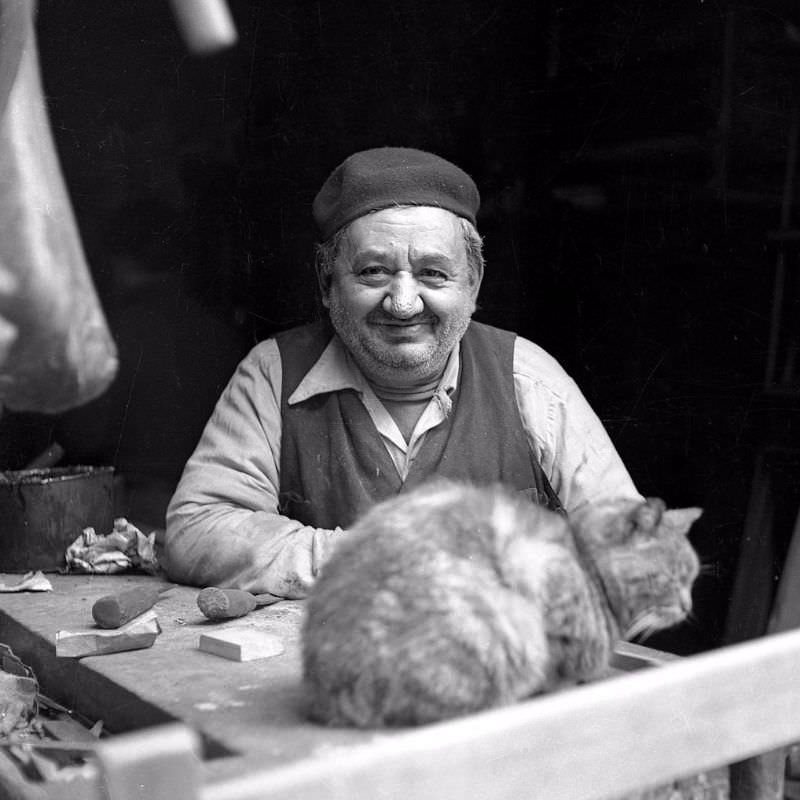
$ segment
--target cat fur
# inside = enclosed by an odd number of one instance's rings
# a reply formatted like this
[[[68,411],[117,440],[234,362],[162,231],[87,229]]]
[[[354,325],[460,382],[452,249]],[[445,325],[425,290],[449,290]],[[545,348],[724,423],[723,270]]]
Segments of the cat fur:
[[[702,512],[696,508],[667,510],[659,499],[610,501],[582,509],[569,520],[499,486],[479,487],[447,481],[437,481],[375,505],[343,538],[318,577],[308,599],[303,630],[303,679],[308,717],[324,724],[365,728],[422,724],[508,704],[568,684],[596,679],[606,673],[615,643],[620,639],[644,634],[681,622],[691,609],[691,586],[698,572],[698,559],[685,534]]]

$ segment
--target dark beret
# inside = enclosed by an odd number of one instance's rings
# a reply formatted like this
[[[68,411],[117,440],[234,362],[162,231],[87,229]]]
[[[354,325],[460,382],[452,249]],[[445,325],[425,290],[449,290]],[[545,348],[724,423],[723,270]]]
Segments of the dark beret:
[[[409,148],[383,147],[355,153],[349,157],[334,170],[323,185],[313,202],[312,211],[321,236],[321,241],[325,241],[347,223],[367,213],[399,205],[412,205],[442,207],[475,224],[480,201],[479,193],[473,180],[462,170],[448,161],[432,153]]]

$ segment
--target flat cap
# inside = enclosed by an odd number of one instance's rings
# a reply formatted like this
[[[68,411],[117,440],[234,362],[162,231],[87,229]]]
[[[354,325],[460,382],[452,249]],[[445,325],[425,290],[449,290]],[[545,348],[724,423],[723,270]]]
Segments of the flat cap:
[[[335,169],[324,183],[313,202],[312,211],[321,236],[321,241],[325,241],[344,225],[365,214],[385,208],[401,205],[431,206],[444,208],[474,224],[480,201],[478,189],[468,174],[450,162],[432,153],[410,148],[383,147],[358,152],[350,156]]]

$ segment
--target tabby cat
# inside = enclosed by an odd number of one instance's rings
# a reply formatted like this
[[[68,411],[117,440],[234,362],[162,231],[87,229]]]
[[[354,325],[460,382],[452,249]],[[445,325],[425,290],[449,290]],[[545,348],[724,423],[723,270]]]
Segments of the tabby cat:
[[[370,727],[422,724],[506,704],[570,683],[589,680],[605,674],[615,641],[644,634],[681,622],[691,609],[691,586],[698,572],[698,559],[685,534],[702,512],[696,508],[665,510],[662,500],[622,500],[589,507],[569,520],[501,487],[478,487],[446,481],[437,481],[376,505],[347,533],[318,578],[309,597],[303,631],[303,677],[309,717],[325,724]]]

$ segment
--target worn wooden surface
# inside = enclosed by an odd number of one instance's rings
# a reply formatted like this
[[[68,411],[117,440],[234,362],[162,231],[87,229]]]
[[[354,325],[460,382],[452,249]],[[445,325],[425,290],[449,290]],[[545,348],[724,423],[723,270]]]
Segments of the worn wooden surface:
[[[0,638],[37,672],[50,695],[94,720],[102,718],[110,731],[125,732],[178,719],[200,733],[206,746],[200,781],[212,797],[352,797],[361,796],[400,797],[542,797],[547,799],[615,796],[714,766],[733,755],[739,758],[800,734],[800,700],[787,695],[787,658],[782,649],[771,667],[760,657],[751,669],[732,651],[713,664],[700,657],[574,689],[514,706],[412,731],[372,732],[322,728],[304,720],[300,687],[299,628],[302,617],[301,603],[283,602],[224,623],[209,622],[196,607],[196,589],[176,587],[162,596],[155,608],[163,631],[150,649],[76,659],[56,659],[53,647],[57,631],[92,626],[91,606],[101,596],[130,586],[160,583],[147,576],[52,576],[53,593],[0,595]],[[200,634],[244,624],[278,637],[286,650],[273,658],[237,664],[198,650]],[[627,656],[630,664],[664,660],[656,654],[632,647]]]
[[[162,629],[152,648],[80,659],[56,658],[53,648],[57,631],[92,627],[91,605],[102,596],[131,586],[164,583],[149,576],[49,575],[55,591],[44,594],[0,594],[0,640],[8,643],[17,655],[35,670],[53,698],[94,720],[103,719],[107,729],[118,733],[179,719],[200,732],[206,741],[208,758],[205,763],[207,778],[240,773],[245,762],[260,766],[280,765],[355,742],[370,741],[379,734],[321,728],[304,720],[301,704],[299,630],[303,604],[289,601],[255,610],[245,617],[224,622],[210,622],[196,606],[197,590],[179,585],[163,595],[154,608]],[[200,634],[244,625],[276,636],[286,648],[282,654],[269,659],[238,663],[198,650]]]

